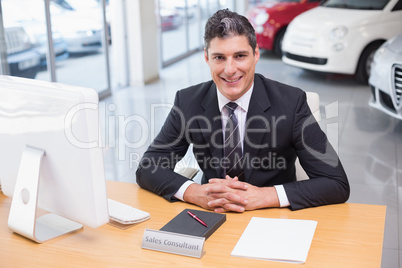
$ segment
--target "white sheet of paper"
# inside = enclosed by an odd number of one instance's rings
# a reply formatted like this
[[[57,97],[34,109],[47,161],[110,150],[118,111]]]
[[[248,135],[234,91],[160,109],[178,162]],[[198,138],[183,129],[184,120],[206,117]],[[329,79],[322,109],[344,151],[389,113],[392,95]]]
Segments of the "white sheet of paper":
[[[307,257],[317,224],[317,221],[307,220],[283,219],[278,219],[253,217],[246,228],[236,245],[231,254],[233,256],[262,259],[276,261],[280,261],[301,263],[305,263]]]

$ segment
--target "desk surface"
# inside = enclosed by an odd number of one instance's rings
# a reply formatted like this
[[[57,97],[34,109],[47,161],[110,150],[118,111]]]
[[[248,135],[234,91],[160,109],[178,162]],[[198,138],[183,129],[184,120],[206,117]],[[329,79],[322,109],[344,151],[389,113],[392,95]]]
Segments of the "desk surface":
[[[230,254],[248,223],[253,216],[271,218],[306,219],[319,221],[306,262],[302,267],[380,267],[382,252],[385,217],[386,207],[384,206],[346,203],[294,211],[287,209],[265,209],[240,213],[227,213],[227,221],[205,242],[204,249],[205,253],[201,259],[160,252],[141,248],[142,239],[145,228],[158,230],[172,218],[185,208],[201,208],[182,202],[170,203],[162,198],[140,188],[135,184],[107,181],[108,197],[149,212],[152,216],[149,220],[125,230],[120,229],[107,224],[96,229],[86,227],[81,231],[51,240],[43,244],[37,244],[14,233],[7,228],[7,221],[11,199],[0,193],[0,267],[135,267],[143,266],[228,267],[250,267],[255,266],[296,267],[292,264],[233,257]]]

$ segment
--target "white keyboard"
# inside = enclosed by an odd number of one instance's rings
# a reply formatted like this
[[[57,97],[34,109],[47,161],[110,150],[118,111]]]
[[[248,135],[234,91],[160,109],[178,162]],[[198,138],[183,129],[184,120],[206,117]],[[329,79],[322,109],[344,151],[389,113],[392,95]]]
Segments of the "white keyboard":
[[[150,218],[150,214],[146,212],[130,206],[111,199],[108,199],[109,217],[109,219],[124,224],[132,224],[141,222],[146,220]]]

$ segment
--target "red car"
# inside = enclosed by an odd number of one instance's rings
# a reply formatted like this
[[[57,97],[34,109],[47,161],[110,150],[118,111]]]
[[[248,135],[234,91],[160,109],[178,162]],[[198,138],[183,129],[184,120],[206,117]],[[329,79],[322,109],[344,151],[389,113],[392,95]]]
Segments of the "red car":
[[[322,0],[276,0],[272,1],[269,1],[263,4],[258,5],[254,8],[248,11],[247,17],[255,29],[258,45],[260,49],[264,49],[274,51],[278,56],[282,56],[282,51],[281,46],[284,34],[289,23],[298,15],[308,10],[318,6]]]

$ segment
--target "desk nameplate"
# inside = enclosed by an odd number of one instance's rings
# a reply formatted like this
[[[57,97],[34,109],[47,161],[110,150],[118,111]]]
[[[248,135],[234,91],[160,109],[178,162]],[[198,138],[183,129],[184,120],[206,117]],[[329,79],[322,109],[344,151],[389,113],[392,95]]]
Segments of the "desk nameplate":
[[[201,258],[203,248],[205,240],[204,237],[193,236],[163,231],[152,230],[150,229],[145,229],[142,241],[142,248],[165,252],[193,257]]]

